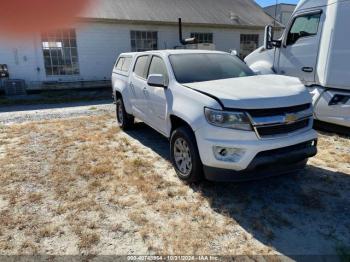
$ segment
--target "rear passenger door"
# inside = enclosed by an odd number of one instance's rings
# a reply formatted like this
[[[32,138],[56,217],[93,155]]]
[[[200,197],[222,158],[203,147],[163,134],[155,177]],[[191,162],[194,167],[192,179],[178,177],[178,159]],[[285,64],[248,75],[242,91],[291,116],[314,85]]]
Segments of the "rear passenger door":
[[[156,87],[147,85],[147,97],[149,100],[149,104],[147,114],[148,112],[148,117],[151,121],[152,126],[160,131],[165,133],[166,129],[167,101],[166,96],[167,92],[167,88],[161,87]],[[166,85],[170,84],[169,83],[169,77],[167,68],[165,63],[163,59],[159,56],[154,55],[151,60],[148,72],[147,77],[152,74],[159,74],[163,75],[166,81]]]
[[[133,103],[132,101],[133,111],[134,115],[144,121],[147,116],[147,107],[148,107],[146,95],[147,85],[147,71],[149,63],[150,57],[149,55],[140,55],[136,60],[133,71],[133,74],[130,81],[130,88],[134,96]]]

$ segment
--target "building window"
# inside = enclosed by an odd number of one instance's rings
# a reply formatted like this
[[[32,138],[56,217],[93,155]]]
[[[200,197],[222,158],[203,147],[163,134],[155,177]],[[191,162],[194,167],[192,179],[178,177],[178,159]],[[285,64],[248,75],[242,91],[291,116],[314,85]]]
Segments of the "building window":
[[[213,43],[213,33],[191,33],[191,38],[196,38],[196,39],[198,43]]]
[[[243,58],[244,58],[259,47],[259,35],[255,34],[241,34],[240,39],[240,57]]]
[[[71,75],[79,75],[80,71],[79,72],[78,53],[77,48],[76,33],[74,29],[66,29],[62,30],[57,30],[55,31],[42,33],[42,44],[44,60],[46,74],[50,76]]]
[[[139,52],[151,50],[157,50],[158,48],[158,34],[157,32],[145,31],[132,31],[130,32],[131,36],[131,50],[134,52]]]

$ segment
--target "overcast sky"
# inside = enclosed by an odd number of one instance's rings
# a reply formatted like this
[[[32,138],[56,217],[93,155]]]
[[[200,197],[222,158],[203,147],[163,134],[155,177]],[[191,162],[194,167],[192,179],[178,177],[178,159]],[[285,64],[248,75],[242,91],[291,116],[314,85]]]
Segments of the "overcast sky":
[[[276,3],[276,0],[256,0],[257,3],[264,7],[267,6],[272,5]],[[298,0],[279,0],[278,3],[286,3],[297,4]]]

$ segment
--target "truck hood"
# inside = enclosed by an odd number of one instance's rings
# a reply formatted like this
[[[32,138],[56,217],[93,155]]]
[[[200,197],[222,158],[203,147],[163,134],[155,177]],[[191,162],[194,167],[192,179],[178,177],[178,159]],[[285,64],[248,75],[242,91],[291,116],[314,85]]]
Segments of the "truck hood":
[[[311,103],[311,97],[303,84],[297,78],[277,75],[257,75],[257,76],[234,78],[219,80],[202,82],[188,83],[183,85],[185,86],[219,100],[226,108],[241,109],[252,109],[273,108],[286,107],[304,104]]]

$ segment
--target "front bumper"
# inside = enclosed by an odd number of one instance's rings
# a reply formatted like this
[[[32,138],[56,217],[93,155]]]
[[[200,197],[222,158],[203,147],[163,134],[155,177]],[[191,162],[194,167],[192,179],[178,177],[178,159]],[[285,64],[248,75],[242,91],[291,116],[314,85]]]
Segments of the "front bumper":
[[[315,119],[325,122],[333,124],[350,128],[350,99],[345,103],[338,103],[332,104],[332,99],[338,96],[350,97],[350,93],[348,90],[344,90],[332,89],[326,90],[322,87],[317,86],[315,87],[310,87],[309,90],[313,96],[313,100],[315,111]]]
[[[265,166],[273,165],[272,169],[273,173],[283,173],[282,169],[277,168],[276,164],[282,164],[282,167],[288,165],[287,171],[291,170],[292,166],[298,166],[298,162],[305,162],[305,159],[314,156],[317,152],[316,146],[307,149],[293,148],[299,145],[308,142],[317,140],[317,133],[311,129],[286,136],[287,137],[272,139],[258,139],[254,132],[243,131],[227,129],[207,125],[195,132],[199,152],[204,168],[204,172],[207,178],[211,180],[227,180],[225,179],[220,179],[221,174],[227,174],[236,181],[235,176],[242,176],[243,180],[250,179],[250,172],[259,177],[256,171],[262,169],[269,169]],[[216,159],[213,150],[215,146],[231,148],[237,148],[242,149],[246,152],[238,162],[225,162]],[[272,155],[271,152],[278,152]],[[287,148],[287,151],[282,151]]]
[[[317,140],[313,140],[307,142],[283,148],[261,152],[257,155],[248,167],[248,168],[243,171],[235,171],[228,169],[223,169],[204,166],[204,172],[206,179],[213,181],[245,181],[275,176],[294,172],[303,169],[307,163],[307,159],[316,155],[317,153]]]

